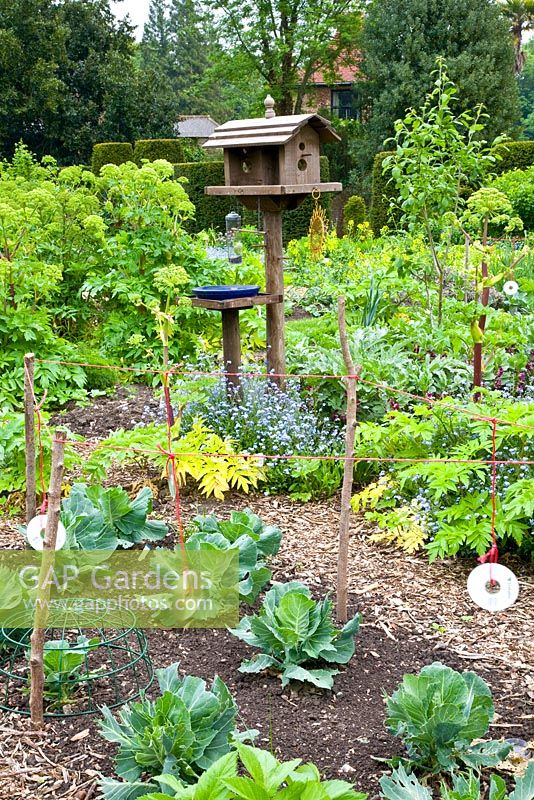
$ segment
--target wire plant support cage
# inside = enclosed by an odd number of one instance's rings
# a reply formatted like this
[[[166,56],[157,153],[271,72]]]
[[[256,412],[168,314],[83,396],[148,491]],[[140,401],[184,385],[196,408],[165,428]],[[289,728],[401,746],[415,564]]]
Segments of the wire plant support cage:
[[[114,708],[137,698],[150,687],[154,679],[154,673],[145,632],[135,627],[135,619],[132,613],[127,620],[122,618],[122,627],[102,627],[102,617],[91,629],[62,626],[46,628],[44,658],[44,716],[50,718],[82,716],[98,713],[102,706]],[[30,665],[29,661],[31,629],[20,627],[15,618],[0,629],[0,710],[30,716]]]

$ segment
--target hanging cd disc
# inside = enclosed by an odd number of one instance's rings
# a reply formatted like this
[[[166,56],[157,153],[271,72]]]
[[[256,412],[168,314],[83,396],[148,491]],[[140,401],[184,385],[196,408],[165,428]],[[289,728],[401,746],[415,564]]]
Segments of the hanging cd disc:
[[[469,573],[467,584],[468,593],[475,604],[486,610],[494,612],[505,610],[514,604],[519,594],[519,586],[517,578],[511,570],[500,564],[485,563],[478,566]]]
[[[28,524],[26,531],[26,538],[31,547],[36,550],[43,550],[44,537],[47,519],[47,515],[41,514],[32,519]],[[60,550],[64,546],[66,539],[66,529],[60,521],[58,525],[56,544],[56,550]]]

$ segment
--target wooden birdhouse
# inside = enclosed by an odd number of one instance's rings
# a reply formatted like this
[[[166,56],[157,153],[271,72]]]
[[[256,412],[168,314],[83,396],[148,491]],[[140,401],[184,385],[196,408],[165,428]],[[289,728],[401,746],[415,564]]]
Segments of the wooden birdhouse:
[[[335,142],[341,140],[329,121],[314,113],[277,117],[274,112],[274,101],[269,97],[265,100],[266,112],[265,118],[230,121],[218,127],[203,144],[205,148],[222,148],[224,153],[225,177],[225,187],[206,187],[206,194],[236,196],[246,207],[268,211],[276,211],[295,208],[311,193],[341,191],[341,183],[320,183],[320,145],[325,142]]]
[[[224,151],[225,185],[205,187],[206,194],[234,196],[248,208],[264,212],[265,293],[253,298],[207,305],[205,300],[195,300],[194,305],[223,311],[223,325],[226,329],[225,359],[238,373],[240,361],[238,309],[260,303],[266,304],[267,366],[274,379],[282,385],[285,369],[284,264],[282,229],[282,211],[297,208],[309,194],[342,191],[341,183],[320,183],[320,144],[327,142],[338,142],[340,138],[327,119],[313,113],[276,117],[274,110],[274,101],[269,95],[265,101],[265,118],[230,121],[216,128],[202,146],[206,148],[220,148]]]

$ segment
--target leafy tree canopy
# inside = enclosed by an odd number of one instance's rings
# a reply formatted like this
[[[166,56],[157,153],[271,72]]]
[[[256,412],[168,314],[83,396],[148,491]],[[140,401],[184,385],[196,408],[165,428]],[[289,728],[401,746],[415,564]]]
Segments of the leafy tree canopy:
[[[0,0],[0,69],[2,76],[0,87],[0,155],[11,155],[18,140],[23,140],[38,154],[52,154],[62,163],[88,162],[93,142],[105,139],[128,140],[143,136],[171,134],[175,116],[176,102],[165,80],[153,70],[140,68],[130,25],[116,20],[106,0]]]
[[[489,117],[486,134],[490,140],[497,134],[511,130],[518,119],[518,94],[514,74],[514,50],[508,24],[493,0],[370,0],[363,32],[363,70],[369,82],[369,92],[373,106],[369,129],[368,160],[382,147],[384,140],[393,134],[395,120],[403,117],[407,108],[420,106],[432,83],[431,75],[437,56],[443,56],[448,66],[449,75],[458,88],[459,110],[469,110],[482,103]]]
[[[357,58],[356,43],[361,21],[358,0],[323,0],[319,3],[312,0],[260,0],[253,2],[238,0],[206,0],[206,8],[212,11],[220,38],[242,55],[247,73],[258,76],[275,98],[278,114],[299,113],[313,73],[319,70],[334,80],[337,67]]]

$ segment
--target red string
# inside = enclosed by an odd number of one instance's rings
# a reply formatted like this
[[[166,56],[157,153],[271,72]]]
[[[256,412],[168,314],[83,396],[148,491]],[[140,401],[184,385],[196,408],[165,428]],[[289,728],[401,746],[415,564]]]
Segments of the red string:
[[[184,377],[245,377],[271,379],[323,379],[342,380],[348,377],[347,375],[337,374],[321,374],[315,373],[303,374],[248,372],[199,371],[195,370],[187,371],[169,368],[166,372],[156,369],[127,367],[108,365],[95,365],[85,362],[61,361],[35,359],[40,363],[55,364],[132,372]],[[420,395],[392,387],[386,384],[370,381],[357,376],[350,376],[366,385],[426,403],[431,406],[436,405],[443,409],[465,414],[479,421],[492,422],[493,418],[469,410],[453,404],[444,404],[438,399]],[[528,430],[534,430],[533,426],[497,418],[497,423]]]
[[[166,414],[167,436],[167,451],[158,445],[158,450],[163,454],[167,456],[166,471],[174,486],[175,514],[177,523],[180,546],[183,553],[185,550],[185,545],[181,505],[181,497],[176,465],[176,455],[172,450],[172,430],[174,423],[174,416],[171,403],[169,383],[169,370],[162,374],[162,378],[164,391]]]
[[[196,451],[180,453],[183,457],[190,458],[229,458],[280,460],[341,461],[364,462],[413,463],[446,463],[484,465],[489,465],[494,463],[492,459],[480,459],[416,458],[375,457],[332,455],[276,454],[254,453],[213,453]],[[129,451],[144,455],[167,455],[167,451],[158,445],[156,449],[129,446],[111,445],[84,441],[68,442],[73,448],[84,447],[95,449],[99,448],[119,452]],[[515,460],[495,460],[496,465],[527,465],[534,464],[534,460],[517,459]]]
[[[496,582],[493,577],[493,564],[497,564],[499,555],[498,551],[496,531],[496,511],[497,489],[497,474],[496,445],[497,420],[492,418],[491,422],[492,428],[492,474],[491,491],[492,509],[491,524],[492,544],[488,552],[481,556],[478,560],[482,563],[489,563],[490,569],[490,586],[494,586]]]
[[[534,431],[533,426],[482,415],[452,404],[443,404],[438,400],[397,389],[386,384],[368,381],[356,375],[297,374],[277,373],[239,373],[166,370],[141,369],[106,365],[94,365],[84,362],[38,360],[42,363],[58,364],[135,372],[159,374],[162,378],[166,411],[167,435],[167,451],[159,444],[156,450],[142,448],[101,445],[102,448],[114,451],[128,451],[146,454],[162,454],[167,456],[166,472],[174,483],[175,499],[175,511],[178,527],[181,549],[185,548],[180,493],[176,465],[176,455],[172,450],[172,428],[174,424],[174,416],[171,401],[169,383],[170,376],[235,377],[245,376],[275,379],[279,378],[308,379],[316,378],[341,380],[349,377],[368,385],[424,402],[432,406],[437,403],[442,408],[466,414],[477,420],[490,422],[492,426],[492,460],[363,457],[331,456],[316,456],[296,454],[273,455],[233,453],[234,458],[254,458],[268,460],[301,460],[404,463],[447,463],[492,465],[492,480],[491,487],[492,513],[491,524],[492,544],[488,552],[479,558],[480,563],[490,562],[490,584],[494,584],[491,568],[498,560],[498,552],[496,530],[497,464],[533,464],[532,460],[497,460],[496,455],[497,423],[503,424],[513,427]],[[43,492],[43,507],[46,512],[46,495],[44,484],[41,432],[40,406],[33,399],[36,408],[39,445],[39,457],[41,481]],[[229,453],[214,453],[183,453],[183,457],[214,458],[227,457]],[[76,446],[94,447],[93,443],[77,442]]]

